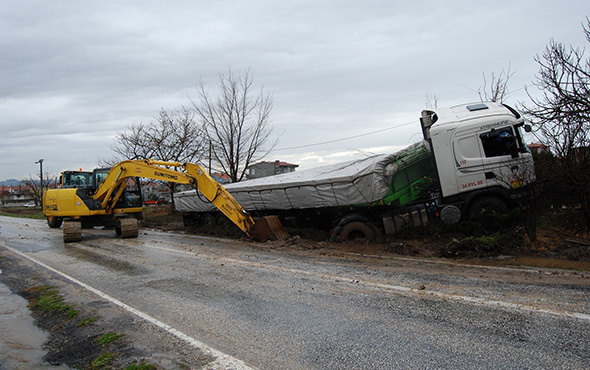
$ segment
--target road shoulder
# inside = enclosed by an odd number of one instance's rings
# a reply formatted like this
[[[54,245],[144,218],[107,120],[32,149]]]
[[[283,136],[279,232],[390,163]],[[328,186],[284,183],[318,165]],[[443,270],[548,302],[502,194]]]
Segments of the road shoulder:
[[[46,353],[42,360],[51,365],[66,365],[72,368],[91,368],[93,361],[110,360],[111,368],[125,368],[133,364],[151,364],[163,369],[182,368],[208,368],[216,359],[164,330],[143,320],[108,301],[50,272],[36,267],[30,262],[2,250],[0,254],[0,282],[8,286],[10,290],[31,302],[38,300],[40,287],[52,287],[63,297],[63,301],[75,308],[78,313],[75,317],[69,318],[66,312],[33,309],[32,315],[37,326],[47,332],[49,337],[43,347]],[[107,337],[112,334],[119,338],[109,343],[100,344],[98,339]]]

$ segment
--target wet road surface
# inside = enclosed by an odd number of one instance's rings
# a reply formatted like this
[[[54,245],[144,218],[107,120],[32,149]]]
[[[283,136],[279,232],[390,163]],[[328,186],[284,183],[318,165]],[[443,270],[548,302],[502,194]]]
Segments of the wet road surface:
[[[316,253],[286,253],[245,242],[140,230],[139,239],[116,240],[113,230],[85,230],[82,242],[63,245],[61,230],[48,229],[44,221],[0,217],[0,250],[35,262],[39,267],[66,276],[108,299],[118,301],[141,319],[153,319],[197,346],[207,346],[216,356],[225,357],[237,367],[308,369],[438,368],[587,368],[590,363],[590,281],[585,273],[542,269],[467,267],[441,260],[348,258],[327,257]]]

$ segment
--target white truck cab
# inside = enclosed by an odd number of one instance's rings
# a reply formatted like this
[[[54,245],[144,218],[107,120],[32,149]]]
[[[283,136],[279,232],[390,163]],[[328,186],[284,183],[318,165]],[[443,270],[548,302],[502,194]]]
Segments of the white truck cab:
[[[443,204],[453,204],[464,214],[478,211],[472,209],[476,199],[484,197],[489,202],[507,206],[512,196],[511,190],[524,186],[535,180],[533,158],[524,142],[521,129],[524,125],[524,120],[518,112],[509,106],[492,102],[482,102],[462,105],[434,111],[427,110],[422,112],[421,122],[425,140],[430,142],[438,176]],[[457,210],[453,209],[455,219]]]

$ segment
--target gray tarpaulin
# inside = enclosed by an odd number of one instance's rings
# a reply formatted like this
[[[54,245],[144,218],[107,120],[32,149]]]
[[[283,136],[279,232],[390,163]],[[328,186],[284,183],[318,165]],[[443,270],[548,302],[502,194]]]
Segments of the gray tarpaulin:
[[[241,205],[246,211],[263,210],[279,210],[333,207],[363,204],[380,200],[388,193],[388,185],[397,171],[395,159],[399,156],[422,145],[428,146],[424,140],[392,154],[377,155],[363,159],[283,174],[229,184],[224,186]],[[195,190],[191,190],[174,194],[176,210],[183,212],[202,212],[215,210],[215,207],[202,196],[198,197]]]

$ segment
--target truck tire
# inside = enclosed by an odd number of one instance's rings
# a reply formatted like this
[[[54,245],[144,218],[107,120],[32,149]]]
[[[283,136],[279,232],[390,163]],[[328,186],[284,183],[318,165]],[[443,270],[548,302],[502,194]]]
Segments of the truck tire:
[[[508,212],[508,207],[505,202],[497,197],[491,196],[484,196],[479,198],[472,202],[468,209],[467,215],[470,220],[476,219],[489,216],[506,213]]]
[[[367,223],[359,221],[353,221],[345,224],[337,237],[341,240],[353,240],[357,239],[372,240],[375,238],[376,234],[374,229],[370,227]]]
[[[222,214],[218,216],[216,220],[216,223],[224,228],[228,228],[232,226],[233,224],[233,222],[226,216]]]
[[[63,222],[63,219],[58,217],[48,216],[47,219],[48,226],[51,228],[60,228]]]
[[[213,227],[217,225],[217,221],[215,216],[211,214],[205,214],[204,216],[203,214],[202,221],[203,225]]]

